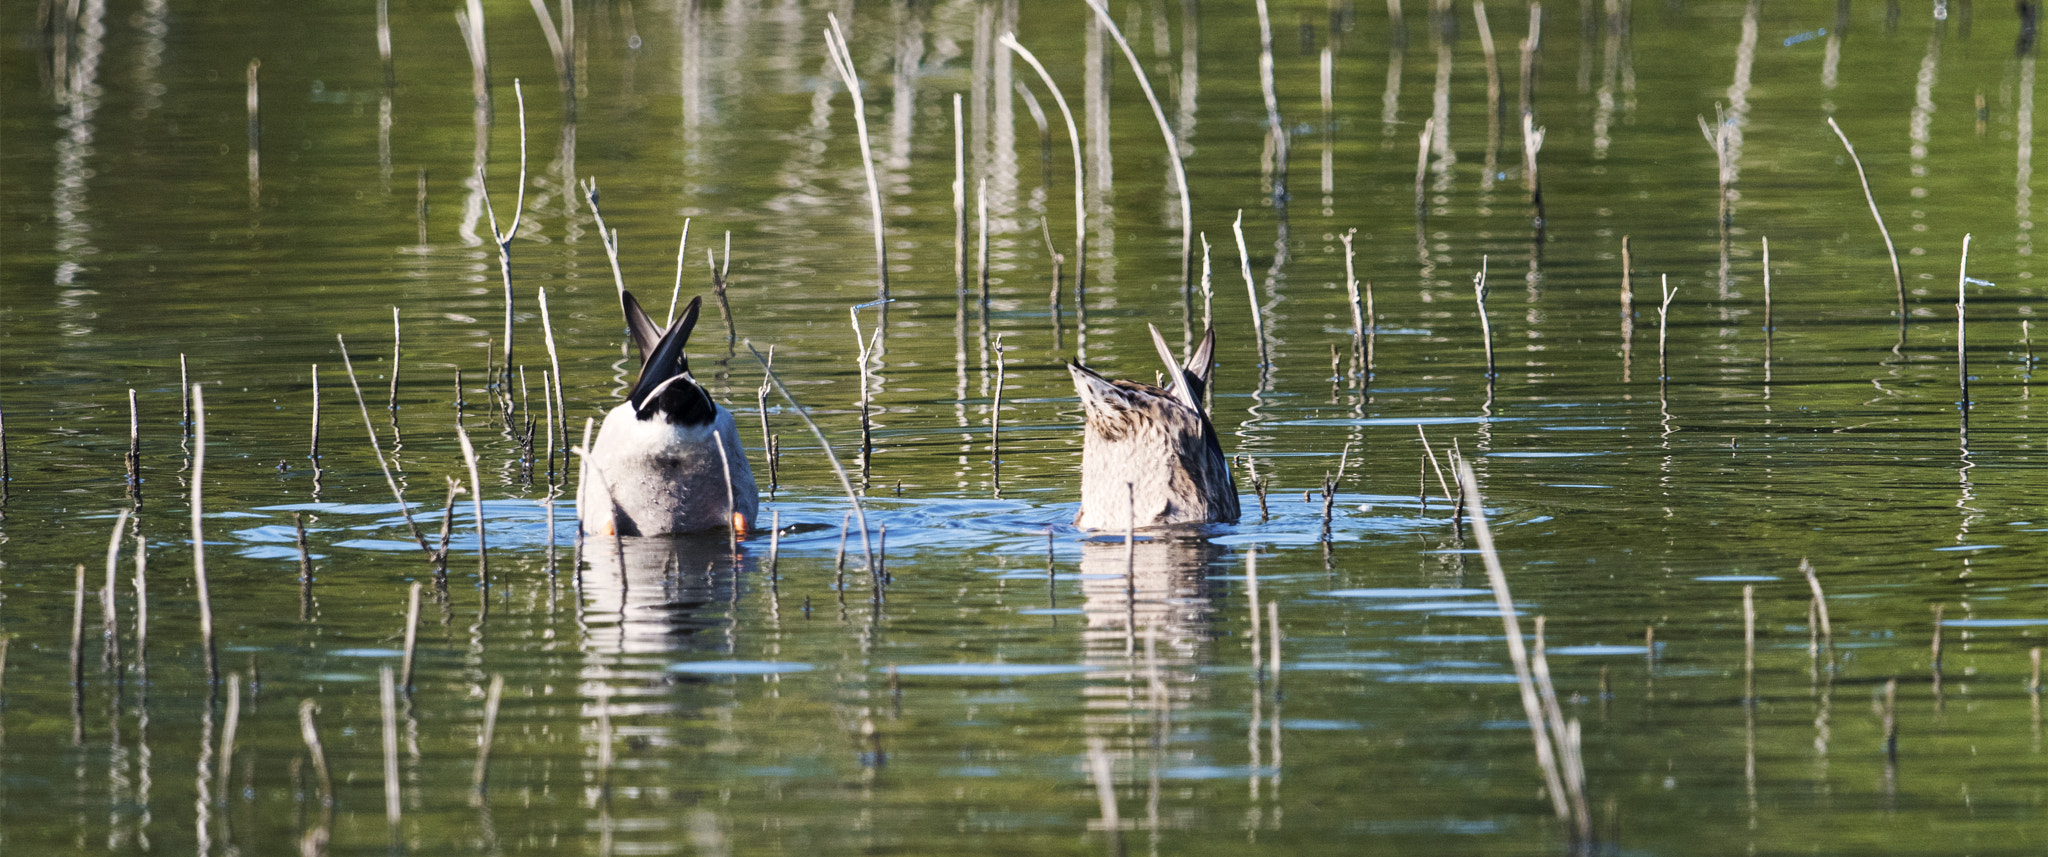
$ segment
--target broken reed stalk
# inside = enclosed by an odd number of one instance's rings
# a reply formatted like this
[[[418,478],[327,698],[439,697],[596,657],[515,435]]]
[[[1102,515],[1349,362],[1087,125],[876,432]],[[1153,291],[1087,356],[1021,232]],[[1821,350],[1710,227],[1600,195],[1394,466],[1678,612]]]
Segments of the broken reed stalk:
[[[487,193],[484,206],[498,251],[505,309],[502,350],[502,383],[509,388],[513,370],[513,336],[514,304],[511,277],[511,244],[518,231],[522,219],[528,162],[523,92],[519,80],[515,77],[514,88],[518,109],[520,150],[520,166],[514,213],[507,229],[500,233],[494,209],[488,202]],[[479,187],[484,187],[485,177],[480,169],[476,177]]]
[[[478,542],[479,562],[479,586],[487,593],[490,586],[485,526],[480,478],[475,450],[462,424],[457,421],[458,438],[470,479]]]
[[[1192,256],[1193,234],[1190,193],[1181,146],[1160,104],[1140,61],[1118,26],[1108,13],[1102,0],[1086,0],[1106,32],[1115,40],[1128,62],[1152,111],[1165,143],[1180,199],[1182,240],[1181,249],[1182,282],[1184,288],[1192,283]]]
[[[1005,33],[999,40],[1002,45],[1013,51],[1036,71],[1051,94],[1064,120],[1068,133],[1073,161],[1075,240],[1074,258],[1075,286],[1077,291],[1084,288],[1086,272],[1086,240],[1085,169],[1081,140],[1070,108],[1061,91],[1039,60],[1019,43],[1013,33]]]
[[[1474,277],[1474,287],[1485,357],[1486,369],[1485,376],[1491,383],[1497,376],[1492,336],[1486,305],[1489,289],[1487,281],[1488,257],[1482,255],[1482,268]]]
[[[380,712],[381,716],[385,809],[391,836],[396,839],[402,818],[401,785],[399,778],[396,691],[394,673],[388,664],[379,669]]]
[[[1960,409],[1966,419],[1971,407],[1968,365],[1966,350],[1966,312],[1967,288],[1971,279],[1968,273],[1969,254],[1971,235],[1967,233],[1963,237],[1958,279],[1956,308],[1957,312],[1957,335],[1956,354],[1958,379],[1960,394]]]
[[[1327,544],[1332,541],[1332,524],[1337,477],[1326,473],[1322,488],[1323,500],[1319,541]]]
[[[1856,170],[1868,205],[1885,243],[1893,274],[1897,293],[1897,314],[1899,319],[1900,339],[1903,344],[1907,318],[1906,305],[1906,292],[1895,246],[1872,193],[1865,171],[1853,146],[1831,115],[1827,121],[1847,151]]]
[[[873,553],[869,543],[868,529],[863,507],[846,472],[823,433],[802,406],[798,404],[758,350],[749,341],[745,342],[750,352],[761,365],[768,380],[803,421],[819,442],[850,501],[853,513],[858,518],[863,540],[863,550],[872,573],[873,565]]]
[[[201,635],[209,684],[217,686],[219,679],[217,652],[213,631],[213,621],[205,562],[204,539],[202,523],[205,452],[205,411],[201,385],[195,384],[190,387],[193,408],[195,440],[193,455],[190,504],[191,535],[195,581],[195,595],[198,603]]]
[[[996,373],[994,393],[990,413],[990,451],[993,493],[1000,500],[1001,482],[1000,430],[1000,413],[1005,383],[1005,359],[1003,355],[1002,334],[997,334],[994,338],[994,345]]]
[[[399,679],[400,685],[409,696],[414,686],[413,678],[422,585],[416,581],[411,584],[408,601],[401,668]]]
[[[132,387],[128,391],[128,401],[130,416],[130,434],[129,445],[125,458],[129,496],[132,503],[139,505],[140,497],[139,488],[140,484],[139,465],[140,453],[139,424],[136,391]],[[0,458],[4,458],[4,454],[0,454]]]
[[[401,327],[398,307],[394,306],[392,311],[394,336],[393,345],[393,357],[390,373],[390,385],[387,409],[391,412],[394,426],[396,425],[397,400],[401,360]],[[380,0],[381,3],[389,0]]]
[[[871,356],[879,346],[882,334],[880,321],[871,337],[864,334],[858,322],[858,311],[871,304],[856,305],[850,308],[851,323],[856,336],[859,377],[859,407],[861,435],[860,461],[863,489],[870,479],[873,450],[872,436],[870,374]]]
[[[1504,627],[1510,657],[1516,676],[1526,718],[1530,726],[1536,754],[1545,777],[1555,812],[1560,822],[1571,825],[1577,832],[1579,842],[1591,842],[1591,824],[1582,789],[1567,790],[1567,784],[1581,780],[1579,776],[1567,776],[1560,767],[1561,748],[1566,736],[1551,734],[1550,720],[1542,705],[1503,568],[1495,548],[1475,476],[1468,463],[1460,461],[1456,466],[1461,495],[1469,511],[1475,536]]]
[[[480,795],[486,790],[488,763],[492,748],[497,717],[504,684],[503,673],[494,673],[487,692],[482,729],[479,738],[479,749],[473,777],[473,790]]]
[[[311,388],[310,441],[308,459],[314,462],[317,470],[317,463],[320,458],[320,406],[318,364],[311,364],[310,382]]]
[[[878,299],[885,299],[890,295],[881,196],[865,118],[865,102],[861,87],[842,28],[835,14],[828,12],[829,27],[825,32],[828,60],[841,79],[850,94],[872,215],[878,286]]]
[[[1351,365],[1350,374],[1361,379],[1370,377],[1370,362],[1365,355],[1366,348],[1365,343],[1367,321],[1361,305],[1359,284],[1355,274],[1355,254],[1354,241],[1357,231],[1355,227],[1339,236],[1345,250],[1345,283],[1352,322]]]
[[[727,230],[724,236],[724,251],[720,260],[711,260],[711,251],[707,247],[707,261],[711,263],[711,273],[714,295],[719,305],[721,317],[728,334],[727,343],[729,347],[737,340],[735,321],[731,312],[727,290],[729,269],[731,257],[731,232]]]
[[[1240,256],[1241,275],[1246,285],[1250,304],[1260,363],[1262,367],[1271,364],[1256,288],[1249,264],[1249,256],[1242,228],[1242,209],[1239,209],[1233,225],[1233,231]]]
[[[444,558],[436,553],[429,544],[411,515],[409,507],[383,453],[376,429],[370,418],[345,342],[341,335],[337,333],[337,342],[340,347],[346,369],[377,460],[411,534],[437,570],[445,570]]]

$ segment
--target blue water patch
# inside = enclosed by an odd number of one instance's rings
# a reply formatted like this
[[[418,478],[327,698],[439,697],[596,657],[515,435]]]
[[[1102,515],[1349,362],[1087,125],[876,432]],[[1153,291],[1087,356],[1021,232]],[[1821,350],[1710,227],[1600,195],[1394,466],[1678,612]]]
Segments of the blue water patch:
[[[1296,661],[1283,665],[1286,671],[1296,671],[1391,672],[1407,671],[1415,668],[1411,665],[1395,663],[1347,661]]]
[[[1000,677],[1004,678],[1025,677],[1078,673],[1087,671],[1091,667],[1075,664],[999,664],[977,663],[951,663],[947,664],[908,664],[895,666],[896,672],[901,675],[957,677]]]
[[[402,650],[383,648],[349,648],[332,651],[328,654],[338,657],[367,658],[392,658],[403,657]]]
[[[1486,453],[1485,457],[1492,458],[1548,459],[1555,458],[1570,458],[1603,456],[1611,453],[1597,451],[1579,452],[1510,451]]]
[[[811,671],[816,667],[806,663],[732,660],[720,661],[687,662],[672,664],[666,670],[673,673],[732,675],[762,675]]]
[[[1435,684],[1514,684],[1517,680],[1513,674],[1488,673],[1472,673],[1412,672],[1388,674],[1383,680],[1398,683]]]
[[[1547,648],[1547,654],[1552,655],[1577,656],[1625,656],[1640,657],[1648,654],[1642,645],[1635,645],[1585,644],[1586,645],[1555,646]]]
[[[1932,549],[1938,552],[1971,551],[2001,549],[2006,547],[2002,545],[1988,544],[1986,545],[1961,545],[1940,547]]]
[[[1540,429],[1546,431],[1605,431],[1622,430],[1623,427],[1617,426],[1586,425],[1580,426],[1567,426],[1545,426]]]
[[[1327,596],[1345,598],[1393,599],[1417,598],[1440,598],[1464,596],[1482,596],[1491,594],[1489,589],[1469,588],[1361,588],[1329,591],[1320,594]]]
[[[1364,728],[1362,724],[1353,721],[1308,719],[1283,719],[1282,724],[1283,729],[1297,731],[1343,731],[1360,730]]]
[[[2048,618],[2014,618],[2012,619],[1966,619],[1944,620],[1940,623],[1945,627],[1986,628],[2027,627],[2048,625]]]

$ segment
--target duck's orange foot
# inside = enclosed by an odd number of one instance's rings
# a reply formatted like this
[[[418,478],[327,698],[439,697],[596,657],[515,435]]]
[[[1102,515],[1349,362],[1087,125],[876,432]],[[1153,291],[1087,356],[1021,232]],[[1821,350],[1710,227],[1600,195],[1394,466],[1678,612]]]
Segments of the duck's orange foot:
[[[734,532],[743,538],[749,531],[750,522],[747,515],[742,512],[733,512],[731,518],[731,527]]]

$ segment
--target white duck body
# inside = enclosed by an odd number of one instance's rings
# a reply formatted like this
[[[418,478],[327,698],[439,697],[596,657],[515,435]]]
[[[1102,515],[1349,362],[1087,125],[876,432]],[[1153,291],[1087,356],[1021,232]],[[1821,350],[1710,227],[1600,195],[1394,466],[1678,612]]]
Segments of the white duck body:
[[[758,492],[731,411],[719,406],[711,423],[677,426],[658,414],[643,420],[629,401],[608,413],[585,460],[580,515],[585,532],[600,534],[651,535],[692,532],[734,526],[744,529],[756,518]],[[731,471],[731,500],[728,506],[726,467]],[[718,446],[724,446],[725,458],[720,457]]]
[[[732,412],[713,401],[691,376],[683,350],[697,319],[702,299],[694,299],[674,325],[666,330],[652,322],[628,291],[620,296],[632,336],[644,363],[624,402],[610,411],[584,459],[578,505],[582,530],[592,534],[647,536],[700,531],[728,527],[744,531],[757,516],[758,494]]]
[[[1068,365],[1084,409],[1082,500],[1074,525],[1085,529],[1119,531],[1124,528],[1235,522],[1241,513],[1235,484],[1211,423],[1200,402],[1211,375],[1214,331],[1208,331],[1199,347],[1184,365],[1175,361],[1155,327],[1151,334],[1174,382],[1169,389],[1104,377],[1074,362]]]

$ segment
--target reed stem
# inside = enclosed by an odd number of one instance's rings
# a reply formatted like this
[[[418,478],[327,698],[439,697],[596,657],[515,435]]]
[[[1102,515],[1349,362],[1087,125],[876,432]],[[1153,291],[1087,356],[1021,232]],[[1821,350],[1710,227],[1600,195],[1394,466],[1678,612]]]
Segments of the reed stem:
[[[1128,62],[1152,111],[1163,138],[1179,195],[1182,241],[1181,252],[1182,280],[1184,289],[1193,282],[1192,256],[1193,234],[1190,190],[1186,174],[1182,148],[1164,112],[1139,59],[1101,0],[1086,0],[1104,30],[1115,40]]]
[[[411,534],[437,569],[445,568],[441,559],[430,546],[411,515],[409,507],[383,453],[376,429],[372,422],[347,350],[345,340],[337,333],[337,339],[348,375],[375,454],[385,478]],[[458,393],[460,386],[458,369]]]
[[[1242,228],[1242,209],[1239,209],[1233,225],[1233,231],[1240,256],[1241,275],[1247,288],[1259,358],[1261,367],[1270,366],[1272,362],[1267,343],[1255,284],[1250,268],[1248,251]]]
[[[1000,40],[1001,44],[1013,51],[1035,70],[1052,96],[1064,120],[1069,138],[1073,162],[1075,234],[1074,265],[1075,287],[1077,291],[1085,288],[1086,268],[1086,244],[1085,166],[1080,136],[1068,103],[1046,69],[1035,56],[1020,44],[1013,33],[1005,33]]]
[[[217,684],[219,680],[217,653],[213,631],[213,621],[205,562],[204,537],[202,523],[205,452],[206,447],[205,410],[201,385],[195,384],[190,388],[193,409],[195,440],[193,455],[190,508],[191,532],[195,580],[195,596],[198,602],[201,635],[209,684]]]
[[[1895,246],[1872,193],[1866,173],[1854,147],[1831,115],[1827,122],[1847,151],[1856,170],[1868,205],[1886,246],[1897,291],[1897,316],[1899,320],[1899,335],[1901,346],[1904,342],[1907,318],[1906,303],[1906,292]]]
[[[844,469],[823,433],[802,406],[798,404],[758,350],[748,340],[745,344],[762,367],[767,378],[811,431],[820,444],[849,499],[853,513],[858,520],[863,540],[863,549],[872,574],[874,566],[873,553],[869,543],[867,523],[860,499]]]
[[[865,101],[847,42],[836,14],[828,12],[829,28],[825,32],[829,62],[841,78],[851,97],[856,128],[872,214],[878,288],[877,299],[887,299],[889,295],[888,268],[881,195],[865,118]]]

